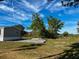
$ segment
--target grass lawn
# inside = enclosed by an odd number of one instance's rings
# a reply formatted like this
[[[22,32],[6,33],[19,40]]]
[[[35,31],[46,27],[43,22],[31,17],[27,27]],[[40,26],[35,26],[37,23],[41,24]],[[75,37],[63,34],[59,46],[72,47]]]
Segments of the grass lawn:
[[[36,45],[27,43],[19,42],[0,42],[0,59],[56,59],[54,58],[58,57],[58,55],[56,55],[61,53],[66,49],[71,49],[70,45],[72,45],[74,43],[78,43],[79,41],[79,37],[77,36],[72,36],[74,37],[69,37],[54,39],[48,39],[46,43],[43,45]]]

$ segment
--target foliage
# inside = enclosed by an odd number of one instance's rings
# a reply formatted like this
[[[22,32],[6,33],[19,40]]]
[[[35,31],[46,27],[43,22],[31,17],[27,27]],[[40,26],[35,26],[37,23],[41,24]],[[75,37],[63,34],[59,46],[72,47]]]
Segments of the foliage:
[[[0,1],[4,1],[5,0],[0,0]]]
[[[77,7],[79,4],[79,0],[63,0],[61,2],[63,7],[64,6],[70,6],[71,7],[72,6]]]
[[[42,37],[49,38],[56,38],[57,37],[59,33],[58,33],[63,26],[63,22],[62,21],[57,19],[58,18],[52,18],[54,17],[50,16],[47,18],[48,22],[48,29],[46,29],[46,27],[44,25],[43,19],[41,18],[39,14],[35,13],[34,15],[33,13],[32,21],[33,19],[31,26],[29,28],[33,30],[32,32],[32,36],[35,37],[40,37],[44,38]]]
[[[51,36],[51,37],[56,38],[57,37],[59,33],[58,33],[63,26],[64,24],[62,21],[57,19],[58,18],[54,18],[51,16],[49,17],[48,18],[48,23],[49,27],[48,25],[48,30]]]
[[[65,37],[69,35],[69,33],[68,32],[64,32],[63,35],[64,37],[65,35]]]
[[[74,43],[69,46],[72,48],[64,50],[64,52],[60,55],[58,59],[79,59],[79,43]]]
[[[35,13],[34,15],[33,13],[32,20],[33,20],[31,25],[30,28],[31,29],[33,30],[33,35],[35,35],[35,37],[41,36],[39,37],[41,37],[45,35],[44,32],[45,34],[45,28],[42,18],[38,15],[40,14]]]

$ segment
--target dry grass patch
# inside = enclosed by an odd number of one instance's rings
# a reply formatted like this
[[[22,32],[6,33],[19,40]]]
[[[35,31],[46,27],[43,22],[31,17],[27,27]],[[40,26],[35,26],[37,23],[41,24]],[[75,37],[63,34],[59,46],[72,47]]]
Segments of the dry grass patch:
[[[41,58],[46,59],[55,59],[55,57],[57,57],[52,55],[56,55],[63,52],[65,48],[66,49],[70,49],[69,45],[71,45],[71,44],[79,41],[79,37],[77,36],[78,37],[75,36],[73,37],[68,37],[64,39],[65,38],[51,39],[47,40],[47,42],[43,45],[35,45],[26,43],[14,42],[0,42],[0,53],[4,52],[2,53],[4,53],[1,57],[0,55],[0,59],[37,59]],[[7,54],[5,54],[6,51]],[[45,57],[47,58],[42,58]]]

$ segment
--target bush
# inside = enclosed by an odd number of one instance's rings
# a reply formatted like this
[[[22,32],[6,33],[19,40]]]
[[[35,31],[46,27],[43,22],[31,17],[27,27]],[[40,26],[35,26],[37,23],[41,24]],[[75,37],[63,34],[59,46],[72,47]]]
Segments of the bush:
[[[66,37],[70,35],[69,34],[68,32],[64,32],[63,35],[64,36]]]

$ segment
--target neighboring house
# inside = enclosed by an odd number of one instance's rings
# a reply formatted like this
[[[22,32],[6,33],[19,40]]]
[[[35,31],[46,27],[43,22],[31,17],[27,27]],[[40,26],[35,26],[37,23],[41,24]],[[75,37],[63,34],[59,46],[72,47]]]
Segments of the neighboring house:
[[[0,41],[15,40],[17,40],[21,39],[23,30],[24,30],[24,27],[20,25],[15,25],[13,26],[8,26],[10,27],[4,26],[0,27]]]

